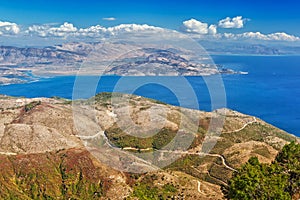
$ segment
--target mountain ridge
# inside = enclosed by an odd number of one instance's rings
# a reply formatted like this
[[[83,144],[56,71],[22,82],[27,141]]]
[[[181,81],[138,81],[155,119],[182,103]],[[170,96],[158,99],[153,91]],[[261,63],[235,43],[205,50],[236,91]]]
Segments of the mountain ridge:
[[[0,162],[2,169],[0,176],[1,198],[15,197],[17,199],[75,198],[96,199],[138,199],[139,195],[154,194],[166,199],[171,198],[198,199],[224,199],[221,189],[227,182],[234,170],[244,163],[252,156],[257,156],[262,163],[270,163],[284,144],[300,139],[266,123],[259,119],[226,109],[225,120],[221,136],[210,138],[218,143],[204,156],[201,152],[202,146],[210,121],[215,114],[196,110],[184,109],[141,97],[122,94],[117,94],[116,97],[129,97],[132,120],[142,125],[144,131],[149,130],[147,112],[155,110],[156,107],[166,109],[169,114],[165,125],[166,129],[163,135],[159,134],[155,136],[146,138],[138,138],[131,142],[133,136],[128,133],[139,133],[134,129],[127,129],[127,136],[117,131],[115,121],[121,121],[120,109],[124,102],[120,101],[115,108],[111,103],[112,93],[102,93],[87,101],[78,102],[74,104],[85,110],[79,117],[87,126],[95,128],[75,127],[72,106],[73,102],[68,100],[41,98],[30,99],[1,96],[0,141],[1,145]],[[199,117],[199,129],[191,145],[185,150],[179,150],[171,153],[161,151],[163,157],[175,154],[179,154],[178,158],[170,164],[157,171],[138,174],[110,168],[112,157],[108,154],[109,160],[105,160],[105,156],[100,159],[92,152],[86,150],[85,141],[91,144],[97,144],[100,138],[88,140],[81,139],[77,136],[86,134],[93,135],[98,124],[103,129],[113,147],[124,152],[143,153],[142,148],[154,147],[159,149],[174,137],[173,132],[177,130],[178,116],[188,121]],[[91,105],[95,107],[97,121],[91,120],[89,112],[85,109]],[[123,165],[132,169],[136,167],[133,163],[124,160]],[[126,124],[126,120],[119,123],[119,128]],[[118,197],[112,194],[117,191],[121,193]],[[133,147],[138,149],[126,149],[126,147]],[[104,152],[100,147],[97,151]],[[153,114],[159,116],[156,110]],[[111,130],[115,131],[113,136]]]
[[[146,48],[142,46],[126,43],[119,42],[113,43],[99,43],[70,43],[49,47],[38,48],[34,47],[22,47],[0,46],[0,84],[24,83],[37,80],[41,77],[60,75],[93,75],[98,74],[102,75],[137,76],[206,76],[216,74],[227,74],[240,73],[229,69],[225,69],[221,66],[214,64],[205,53],[200,52],[196,55],[189,51],[180,49],[158,47],[154,48]]]

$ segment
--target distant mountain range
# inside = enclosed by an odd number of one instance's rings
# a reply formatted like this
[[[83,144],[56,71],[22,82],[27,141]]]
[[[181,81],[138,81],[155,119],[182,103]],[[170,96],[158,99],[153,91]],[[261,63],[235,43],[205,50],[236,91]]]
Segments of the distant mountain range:
[[[126,76],[126,75],[135,76],[153,76],[157,75],[168,76],[204,76],[219,73],[237,73],[231,70],[224,69],[220,66],[216,66],[208,59],[207,55],[200,55],[195,59],[196,56],[186,50],[170,48],[161,49],[140,47],[125,43],[114,43],[103,45],[103,43],[69,43],[61,45],[41,48],[28,47],[24,48],[6,46],[0,47],[0,84],[20,83],[33,80],[37,77],[31,75],[43,76],[46,75],[76,75],[79,71],[84,74],[95,75],[104,74]]]
[[[2,65],[6,64],[19,65],[24,65],[47,64],[55,64],[72,62],[78,62],[82,61],[83,57],[85,57],[88,52],[82,52],[71,51],[60,49],[54,47],[36,48],[22,48],[7,46],[1,46],[0,49],[0,61]]]
[[[218,48],[213,48],[209,47],[208,46],[207,51],[213,54],[235,54],[239,55],[240,54],[259,55],[282,55],[286,53],[284,51],[277,48],[269,47],[262,45],[251,45],[241,44],[239,45],[234,45],[218,46]]]
[[[245,43],[237,42],[223,42],[203,41],[199,41],[199,44],[203,46],[209,53],[209,54],[213,54],[218,55],[218,54],[225,55],[227,54],[232,55],[230,54],[237,55],[300,55],[300,47],[296,46],[290,46],[292,45],[287,46],[284,44],[276,43],[272,44],[261,44],[253,43],[255,44],[244,42]]]
[[[54,47],[37,48],[31,47],[22,48],[9,46],[0,46],[0,84],[19,83],[30,81],[36,79],[36,77],[32,76],[32,73],[38,74],[57,73],[72,71],[78,69],[80,65],[86,58],[88,52],[80,52],[65,50]]]
[[[200,41],[199,44],[203,46],[208,53],[204,52],[197,57],[197,52],[191,52],[182,49],[168,48],[143,47],[124,42],[105,44],[102,42],[89,43],[79,42],[67,43],[60,45],[40,48],[32,47],[24,47],[0,46],[0,84],[21,83],[39,79],[38,76],[67,75],[86,74],[91,75],[108,74],[106,75],[135,76],[154,76],[158,75],[165,76],[204,76],[219,73],[239,73],[229,69],[225,69],[221,66],[216,66],[208,57],[209,54],[233,54],[238,55],[242,54],[257,55],[294,55],[300,52],[299,47],[287,47],[283,45],[273,46],[266,46],[262,44],[230,43],[221,43],[209,41]]]

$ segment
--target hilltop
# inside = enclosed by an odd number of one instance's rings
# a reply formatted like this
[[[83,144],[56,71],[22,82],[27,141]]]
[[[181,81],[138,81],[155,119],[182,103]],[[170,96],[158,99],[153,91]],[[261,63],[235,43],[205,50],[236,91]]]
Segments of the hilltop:
[[[105,93],[101,93],[90,99],[72,102],[68,100],[56,98],[39,98],[31,99],[0,96],[0,198],[32,199],[137,199],[142,196],[147,196],[151,199],[224,199],[221,187],[226,185],[233,172],[252,156],[257,156],[261,163],[271,163],[281,148],[288,143],[299,139],[257,118],[227,109],[222,109],[212,112],[205,112],[197,110],[192,110],[169,105],[154,100],[132,95]],[[119,154],[107,151],[108,148],[134,155],[147,161],[152,161],[158,157],[162,160],[167,159],[169,155],[176,155],[174,162],[169,163],[154,171],[152,165],[147,165],[141,160]],[[209,130],[216,125],[214,120],[218,115],[225,121],[220,135],[209,135]],[[171,142],[178,132],[180,138],[193,136],[193,140],[186,146]],[[167,143],[179,148],[172,152],[163,148]],[[138,168],[148,170],[142,173],[132,173]],[[205,151],[205,145],[214,144],[209,152]],[[146,153],[152,155],[152,158],[140,156]],[[127,104],[129,113],[124,109]],[[121,166],[113,166],[114,162]],[[151,135],[155,130],[157,134]],[[132,126],[131,122],[138,126]]]

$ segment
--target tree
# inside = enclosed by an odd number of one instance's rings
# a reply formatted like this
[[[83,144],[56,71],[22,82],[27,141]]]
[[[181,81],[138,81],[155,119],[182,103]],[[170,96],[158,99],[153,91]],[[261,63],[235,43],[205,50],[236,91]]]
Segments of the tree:
[[[270,165],[266,164],[261,164],[258,159],[259,158],[254,157],[250,158],[248,162],[241,167],[238,171],[234,173],[232,178],[229,182],[228,190],[225,193],[226,197],[230,199],[284,199],[291,199],[300,192],[300,145],[293,142],[285,146],[277,156],[274,162]]]
[[[275,162],[279,164],[282,168],[283,172],[281,172],[289,175],[287,190],[291,195],[300,194],[300,145],[295,143],[296,142],[292,142],[288,145],[284,146],[282,150],[277,156],[275,160]]]

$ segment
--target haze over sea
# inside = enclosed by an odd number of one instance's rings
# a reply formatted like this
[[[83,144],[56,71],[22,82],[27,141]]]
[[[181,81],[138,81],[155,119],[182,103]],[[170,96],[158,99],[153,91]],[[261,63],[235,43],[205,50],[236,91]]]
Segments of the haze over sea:
[[[227,55],[221,56],[211,56],[216,64],[221,64],[228,68],[238,71],[244,71],[249,73],[247,75],[237,74],[231,74],[223,75],[223,79],[227,98],[227,107],[240,112],[258,117],[290,133],[300,136],[300,56],[237,56]],[[0,86],[0,94],[4,94],[12,96],[39,97],[50,97],[57,96],[70,99],[72,98],[73,86],[75,80],[75,76],[59,76],[51,78],[44,78],[37,82],[22,84],[16,84]],[[135,94],[159,100],[174,105],[178,105],[177,97],[171,91],[164,87],[156,84],[148,84],[136,90]],[[196,92],[201,110],[211,111],[211,106],[210,96],[203,78],[199,77],[186,77]],[[106,76],[102,77],[97,92],[106,91],[113,91],[115,85],[120,77],[114,76]],[[142,78],[151,80],[154,77],[128,77],[128,82],[133,82]],[[191,104],[187,98],[184,107],[195,108],[195,105]],[[166,79],[176,84],[176,77],[160,77]],[[91,78],[99,78],[97,77],[88,77]]]

